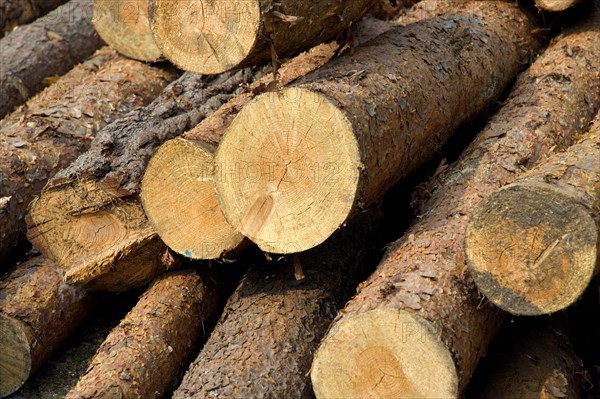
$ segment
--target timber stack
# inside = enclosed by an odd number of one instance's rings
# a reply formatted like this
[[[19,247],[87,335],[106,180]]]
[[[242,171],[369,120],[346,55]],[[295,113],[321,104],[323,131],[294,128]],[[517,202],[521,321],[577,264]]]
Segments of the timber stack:
[[[484,397],[571,398],[600,394],[600,350],[581,330],[583,313],[600,332],[597,292],[600,258],[600,4],[594,0],[343,0],[332,2],[285,0],[212,0],[197,2],[166,0],[0,0],[0,397],[120,398],[311,397],[445,398]],[[92,327],[104,298],[132,298],[132,302],[95,345],[96,355],[47,395],[31,391],[31,383],[43,384],[46,364],[75,342],[74,334]],[[568,316],[556,326],[557,315],[542,321],[526,317],[560,312]]]

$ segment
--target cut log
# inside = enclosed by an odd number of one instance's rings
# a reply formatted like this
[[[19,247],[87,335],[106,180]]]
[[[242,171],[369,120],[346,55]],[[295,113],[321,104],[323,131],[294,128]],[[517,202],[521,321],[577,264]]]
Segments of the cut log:
[[[150,0],[150,23],[155,40],[165,57],[184,70],[204,74],[214,74],[238,68],[262,64],[273,59],[275,63],[278,57],[287,57],[333,39],[340,35],[365,14],[377,0],[351,0],[322,2],[290,0],[244,0],[188,2],[184,6],[175,0]]]
[[[574,5],[580,1],[578,0],[535,0],[536,6],[541,10],[557,12],[566,10]]]
[[[2,0],[0,3],[0,38],[7,32],[11,31],[16,26],[28,23],[45,14],[68,1],[66,0]]]
[[[16,29],[0,41],[0,105],[0,119],[17,106],[22,104],[32,95],[44,88],[46,78],[61,75],[70,70],[73,66],[87,58],[102,45],[102,41],[96,33],[92,24],[92,0],[73,0],[30,24]]]
[[[313,398],[308,372],[314,351],[337,311],[350,296],[359,282],[377,262],[381,238],[376,225],[368,214],[364,213],[361,217],[320,247],[302,254],[282,267],[273,267],[272,263],[258,260],[251,267],[228,302],[222,316],[206,344],[186,374],[182,383],[173,395],[174,399],[227,397],[238,398]],[[296,262],[301,264],[305,278],[299,282],[293,275]]]
[[[147,283],[168,266],[164,261],[165,247],[147,221],[137,196],[142,175],[149,158],[160,144],[190,129],[232,97],[241,86],[254,78],[251,70],[213,77],[185,74],[165,89],[161,95],[148,106],[131,113],[107,126],[97,136],[89,150],[51,179],[41,195],[32,201],[27,219],[29,239],[41,252],[64,268],[66,281],[76,284],[87,284],[91,288],[113,290],[127,290]]]
[[[95,300],[83,290],[64,284],[62,280],[62,271],[46,258],[37,256],[19,265],[0,282],[0,341],[2,345],[0,352],[0,397],[4,397],[18,390],[28,378],[79,325],[90,314]]]
[[[94,0],[94,12],[93,23],[96,30],[102,39],[120,53],[124,55],[138,60],[154,62],[161,58],[161,53],[152,36],[148,16],[148,0]]]
[[[318,398],[369,396],[392,398],[407,396],[456,397],[463,391],[477,363],[497,331],[505,314],[481,297],[467,269],[464,251],[464,233],[469,217],[481,199],[516,179],[524,168],[531,168],[555,146],[566,147],[586,129],[600,103],[600,65],[597,7],[587,18],[552,42],[549,48],[517,81],[504,105],[452,166],[443,168],[427,185],[429,198],[421,204],[418,220],[401,239],[391,245],[376,271],[360,286],[358,294],[348,303],[315,354],[311,377]]]
[[[152,101],[168,83],[176,78],[176,72],[151,66],[119,56],[114,50],[106,47],[62,77],[54,84],[29,100],[26,104],[0,121],[0,197],[8,197],[4,209],[0,208],[0,263],[4,263],[7,256],[25,237],[26,228],[24,218],[29,203],[42,189],[49,178],[61,169],[67,166],[80,154],[86,150],[97,132],[104,126],[131,111],[143,107]]]
[[[117,327],[113,329],[96,353],[86,372],[67,395],[66,399],[123,398],[162,398],[175,381],[182,365],[198,347],[208,332],[206,328],[216,316],[219,308],[218,292],[213,282],[208,278],[203,278],[193,270],[167,273],[157,279]]]
[[[569,306],[581,296],[600,266],[597,259],[600,249],[600,115],[592,128],[582,141],[574,145],[564,152],[557,152],[516,182],[506,186],[488,197],[480,203],[470,220],[466,231],[465,246],[469,270],[479,289],[491,302],[510,313],[518,315],[536,315],[553,313]]]
[[[492,105],[526,60],[538,47],[538,40],[530,33],[534,26],[517,7],[501,2],[473,3],[448,3],[458,8],[463,4],[465,12],[442,16],[391,30],[357,48],[352,56],[341,57],[288,88],[260,96],[246,106],[230,125],[217,151],[215,182],[223,214],[232,225],[266,252],[281,253],[301,252],[320,244],[363,207],[380,201],[387,190],[436,154],[457,127],[473,118]]]

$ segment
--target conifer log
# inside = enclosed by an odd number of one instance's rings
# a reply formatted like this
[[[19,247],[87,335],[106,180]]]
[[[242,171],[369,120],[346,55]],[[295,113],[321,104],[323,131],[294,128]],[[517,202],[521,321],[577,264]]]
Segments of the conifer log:
[[[571,7],[576,4],[580,0],[535,0],[536,6],[542,10],[556,12],[563,11]]]
[[[94,298],[81,289],[64,284],[62,280],[62,271],[46,258],[37,256],[19,265],[0,282],[0,340],[2,347],[0,351],[0,397],[5,397],[20,388],[29,377],[80,324],[91,312],[94,305]]]
[[[438,152],[457,127],[473,118],[492,105],[523,64],[538,48],[539,42],[531,32],[535,25],[516,6],[501,2],[449,3],[455,10],[464,5],[463,10],[391,30],[357,48],[352,56],[341,57],[286,89],[262,95],[246,105],[229,127],[217,151],[215,182],[223,214],[232,225],[266,252],[281,253],[301,252],[320,244],[363,207],[379,202],[387,190]]]
[[[90,288],[116,291],[129,289],[146,284],[162,271],[171,266],[168,256],[164,257],[166,248],[147,221],[138,197],[140,181],[150,156],[160,144],[190,129],[235,95],[241,85],[254,79],[252,71],[245,70],[213,77],[208,77],[186,73],[172,83],[148,106],[135,111],[103,128],[98,134],[88,150],[50,180],[41,195],[31,202],[27,219],[29,240],[44,254],[65,269],[65,280],[74,284],[87,284]]]
[[[218,292],[214,283],[208,278],[203,277],[193,270],[186,270],[167,273],[156,280],[140,299],[136,305],[111,332],[97,351],[86,372],[66,396],[67,399],[124,398],[162,398],[173,385],[183,364],[198,347],[208,333],[207,327],[216,316],[219,308]]]
[[[161,53],[152,36],[148,14],[148,0],[94,0],[93,23],[96,30],[102,39],[112,47],[125,56],[139,60],[152,62],[157,61],[161,58]]]
[[[555,40],[525,73],[520,75],[504,105],[452,166],[443,166],[427,185],[427,199],[422,201],[419,218],[398,241],[390,245],[376,271],[360,286],[357,294],[345,307],[316,352],[311,377],[317,398],[368,396],[376,395],[381,398],[414,397],[458,397],[468,382],[477,363],[497,331],[505,314],[481,297],[467,269],[464,250],[465,227],[475,207],[483,198],[516,179],[522,171],[533,167],[556,146],[566,147],[585,131],[600,103],[600,57],[598,44],[598,6],[587,17]]]
[[[168,83],[176,78],[176,72],[151,66],[119,56],[114,50],[105,47],[62,77],[54,84],[32,98],[24,105],[0,121],[0,197],[7,198],[4,209],[0,209],[0,264],[25,237],[26,227],[24,219],[29,202],[41,191],[48,179],[61,169],[67,166],[79,155],[87,149],[95,135],[102,127],[133,110],[143,107],[152,101]]]
[[[466,231],[465,246],[469,270],[479,289],[492,303],[515,315],[536,315],[553,313],[569,306],[581,296],[600,267],[598,261],[600,233],[600,113],[589,133],[579,142],[563,152],[557,152],[517,181],[502,188],[480,203],[470,220]]]
[[[351,25],[366,13],[377,0],[344,0],[320,2],[292,0],[245,0],[188,2],[183,4],[175,0],[150,0],[150,24],[156,42],[165,57],[184,70],[204,74],[215,74],[234,69],[256,65],[275,59],[291,56],[333,39],[344,33]]]
[[[32,95],[44,88],[47,78],[61,75],[69,71],[73,66],[87,58],[102,45],[102,41],[96,33],[92,24],[92,0],[72,0],[43,17],[28,25],[17,28],[0,41],[0,105],[0,119],[18,106],[22,104]]]
[[[208,341],[185,375],[181,384],[172,396],[176,399],[195,398],[313,398],[308,372],[314,351],[337,311],[350,296],[358,283],[376,263],[381,241],[376,220],[364,212],[358,221],[354,221],[320,247],[288,259],[285,266],[274,267],[263,259],[255,261],[228,302],[222,315]],[[305,277],[300,281],[296,280],[294,268],[297,264],[301,265]]]
[[[16,26],[28,23],[45,14],[68,1],[66,0],[0,0],[0,38],[7,32],[11,31]]]

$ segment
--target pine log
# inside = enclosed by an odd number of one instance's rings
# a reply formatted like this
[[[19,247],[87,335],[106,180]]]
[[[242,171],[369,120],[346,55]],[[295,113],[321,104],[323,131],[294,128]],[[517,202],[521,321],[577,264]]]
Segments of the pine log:
[[[0,342],[2,346],[0,353],[0,397],[4,397],[18,390],[28,378],[81,323],[89,314],[94,305],[94,298],[81,289],[64,284],[62,280],[62,271],[46,258],[37,256],[19,265],[0,282]]]
[[[188,2],[182,5],[177,0],[150,0],[150,23],[155,40],[165,57],[184,70],[206,74],[215,74],[234,69],[261,64],[268,61],[293,55],[333,39],[342,34],[356,21],[361,18],[377,0],[344,0],[319,2],[302,0],[243,0]]]
[[[598,260],[600,235],[600,113],[589,133],[581,141],[563,152],[557,152],[517,181],[502,188],[481,202],[471,217],[466,231],[465,246],[469,270],[479,289],[492,303],[513,314],[520,315],[536,315],[553,313],[569,306],[581,296],[600,267]]]
[[[465,228],[474,208],[484,197],[516,179],[523,170],[532,168],[555,146],[566,147],[585,131],[600,103],[600,58],[598,43],[598,7],[585,19],[556,39],[526,72],[520,75],[504,105],[462,154],[456,164],[439,168],[439,172],[427,185],[429,199],[422,202],[418,219],[397,242],[391,244],[378,268],[359,288],[359,292],[346,306],[317,351],[313,364],[311,378],[318,398],[368,396],[376,395],[381,398],[409,396],[457,397],[464,389],[476,365],[500,326],[505,314],[481,297],[467,269],[463,244]]]
[[[363,207],[380,201],[387,190],[436,154],[458,126],[469,121],[492,105],[520,68],[540,45],[530,31],[536,26],[517,6],[501,2],[449,3],[457,9],[464,5],[463,10],[393,29],[357,48],[352,56],[341,57],[284,90],[264,94],[248,104],[230,125],[217,151],[215,182],[223,214],[232,225],[266,252],[281,253],[301,252],[320,244]]]
[[[61,75],[69,71],[73,66],[87,58],[102,45],[102,41],[96,33],[92,25],[91,0],[72,0],[32,23],[16,29],[0,41],[0,105],[0,119],[18,106],[22,104],[32,95],[44,88],[46,82],[45,78]]]
[[[96,353],[85,373],[67,395],[66,399],[123,398],[162,398],[173,385],[182,365],[198,347],[208,332],[205,327],[216,317],[218,309],[218,292],[215,285],[210,279],[202,277],[193,270],[166,273],[156,280],[117,327],[113,329]]]
[[[28,23],[45,14],[68,1],[66,0],[0,0],[0,38],[7,32],[11,31],[16,26]]]
[[[149,158],[160,144],[190,129],[232,97],[241,85],[253,79],[252,71],[244,70],[236,73],[208,77],[186,73],[166,88],[161,95],[148,106],[131,113],[107,126],[98,133],[89,150],[51,179],[40,196],[32,201],[27,218],[28,238],[41,252],[64,268],[66,281],[75,284],[87,284],[91,288],[109,290],[126,290],[145,284],[170,265],[163,256],[166,248],[147,221],[138,198],[139,184]]]
[[[535,0],[536,5],[539,9],[547,11],[557,12],[566,10],[574,5],[580,1],[578,0]]]
[[[365,212],[358,221],[354,221],[320,247],[299,255],[293,262],[289,259],[284,266],[273,267],[273,263],[259,260],[253,264],[234,293],[230,298],[220,319],[206,344],[185,375],[182,383],[172,396],[176,399],[192,398],[313,398],[308,372],[314,351],[337,311],[350,296],[358,283],[377,261],[381,238],[375,220]],[[294,270],[297,262],[301,265],[305,279],[297,281]]]
[[[148,14],[148,0],[94,0],[94,13],[93,22],[96,30],[102,39],[121,54],[139,60],[152,62],[157,61],[161,58],[161,53],[152,36]]]
[[[24,105],[0,121],[0,197],[7,198],[4,209],[0,209],[0,264],[25,237],[26,228],[24,218],[29,203],[42,189],[49,178],[61,169],[67,166],[80,154],[85,151],[98,131],[107,124],[133,110],[143,107],[152,101],[169,82],[175,79],[176,75],[173,71],[149,66],[120,56],[112,49],[105,47],[85,62],[77,66],[51,86],[31,99]]]

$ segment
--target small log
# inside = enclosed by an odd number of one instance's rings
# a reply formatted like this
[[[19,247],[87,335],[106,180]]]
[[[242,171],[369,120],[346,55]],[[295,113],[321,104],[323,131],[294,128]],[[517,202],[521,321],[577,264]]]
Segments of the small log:
[[[357,284],[377,261],[381,238],[374,221],[369,214],[363,213],[360,218],[319,247],[288,260],[286,266],[274,267],[272,263],[258,260],[249,270],[227,304],[222,316],[206,344],[184,377],[183,381],[173,395],[174,399],[227,397],[238,398],[313,398],[308,372],[314,351],[337,311],[353,292]],[[294,269],[298,264],[303,271],[304,279],[300,281],[296,280]]]
[[[485,197],[519,177],[524,168],[532,168],[556,146],[566,147],[586,130],[600,104],[600,56],[598,22],[600,7],[596,7],[586,18],[557,38],[526,72],[520,75],[504,105],[462,154],[456,164],[439,168],[439,173],[427,184],[428,190],[420,206],[420,216],[403,237],[391,245],[377,269],[360,287],[358,293],[345,307],[315,355],[311,376],[317,397],[366,397],[395,398],[404,396],[457,397],[465,388],[478,362],[502,323],[504,313],[481,297],[467,269],[464,248],[465,227],[476,205]]]
[[[66,3],[67,0],[2,0],[0,3],[0,38],[7,32],[9,32],[17,26],[31,22],[37,18],[46,14],[62,4]]]
[[[469,121],[492,105],[520,68],[539,47],[539,42],[530,31],[536,26],[516,7],[503,2],[447,3],[447,9],[465,7],[463,11],[395,28],[357,48],[352,56],[341,57],[284,90],[264,94],[248,104],[230,125],[217,151],[215,182],[223,214],[232,225],[266,252],[290,253],[303,251],[320,244],[363,207],[379,202],[387,190],[436,154],[458,126]]]
[[[556,12],[564,11],[579,2],[579,0],[535,0],[535,3],[538,8],[542,10]]]
[[[102,39],[112,47],[125,56],[139,60],[153,62],[161,59],[161,53],[152,36],[148,15],[148,0],[94,0],[93,23],[96,30]]]
[[[589,133],[581,141],[563,152],[557,152],[517,181],[504,187],[481,202],[471,218],[466,231],[465,246],[469,270],[479,289],[492,303],[515,315],[536,315],[553,313],[568,307],[581,296],[599,270],[598,255],[600,251],[600,113]]]
[[[162,398],[173,385],[182,365],[198,347],[208,333],[206,327],[216,316],[219,308],[218,292],[213,282],[208,278],[201,277],[196,271],[188,270],[165,274],[156,280],[117,327],[113,329],[96,353],[85,373],[67,395],[66,399],[123,398]]]
[[[0,41],[0,105],[0,119],[18,106],[22,104],[31,96],[45,87],[46,82],[45,78],[62,75],[70,70],[73,66],[87,58],[102,45],[102,41],[96,33],[92,24],[92,0],[72,0],[32,23],[16,29]]]
[[[46,258],[37,256],[19,265],[0,282],[0,341],[2,345],[0,352],[0,397],[4,397],[18,390],[29,377],[80,324],[90,314],[94,304],[93,298],[81,289],[64,284],[62,280],[62,271]]]
[[[150,0],[150,23],[155,40],[165,57],[184,70],[204,74],[215,74],[234,69],[256,65],[272,60],[276,63],[277,59],[290,56],[336,38],[367,12],[377,0],[352,0],[321,2],[302,0],[243,0],[188,2],[184,7],[177,0]]]
[[[29,100],[26,104],[5,117],[0,123],[0,197],[7,198],[4,208],[0,206],[0,259],[5,259],[18,244],[25,239],[26,228],[24,218],[29,203],[42,189],[49,178],[61,169],[69,165],[76,157],[87,149],[97,132],[107,124],[135,109],[141,108],[153,100],[168,83],[176,78],[175,72],[126,59],[106,46],[85,62],[77,66],[51,86]]]

